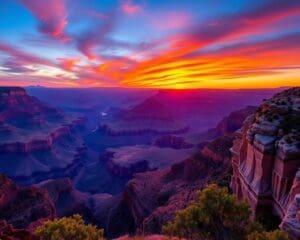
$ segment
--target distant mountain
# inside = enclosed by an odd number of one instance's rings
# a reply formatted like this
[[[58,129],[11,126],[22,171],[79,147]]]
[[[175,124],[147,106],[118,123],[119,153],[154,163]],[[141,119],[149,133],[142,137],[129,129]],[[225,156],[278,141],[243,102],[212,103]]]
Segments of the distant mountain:
[[[178,120],[176,115],[174,115],[170,109],[162,103],[154,96],[148,98],[140,103],[129,109],[120,111],[117,119],[110,119],[102,122],[99,128],[100,131],[103,131],[110,135],[139,135],[151,133],[154,134],[162,134],[183,133],[187,131],[188,127],[179,121]]]
[[[175,121],[175,118],[169,108],[162,103],[158,101],[155,97],[150,97],[144,101],[140,104],[125,112],[123,118],[129,121],[138,119],[142,120],[155,119],[163,121],[171,122]]]

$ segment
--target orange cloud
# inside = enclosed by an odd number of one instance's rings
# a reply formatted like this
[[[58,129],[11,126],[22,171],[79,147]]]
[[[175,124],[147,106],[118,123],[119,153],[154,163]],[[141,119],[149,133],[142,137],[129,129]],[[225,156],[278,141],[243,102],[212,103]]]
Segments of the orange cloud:
[[[80,62],[80,59],[78,58],[61,58],[57,59],[61,62],[60,64],[61,68],[62,68],[67,71],[72,71],[76,65],[76,64]]]

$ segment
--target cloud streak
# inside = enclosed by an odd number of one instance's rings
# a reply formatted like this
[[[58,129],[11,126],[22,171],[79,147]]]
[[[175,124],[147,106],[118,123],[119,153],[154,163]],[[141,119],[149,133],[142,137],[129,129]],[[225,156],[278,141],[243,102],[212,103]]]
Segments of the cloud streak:
[[[26,8],[28,8],[32,13],[39,21],[38,26],[39,31],[44,34],[52,38],[66,41],[68,37],[65,33],[65,29],[68,23],[68,17],[66,5],[66,0],[45,0],[41,1],[31,0],[22,0],[22,2]]]

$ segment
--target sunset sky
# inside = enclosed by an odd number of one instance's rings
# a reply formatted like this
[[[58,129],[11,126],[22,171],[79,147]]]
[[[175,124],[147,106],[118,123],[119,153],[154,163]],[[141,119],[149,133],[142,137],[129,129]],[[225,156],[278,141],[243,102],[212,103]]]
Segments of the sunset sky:
[[[18,85],[23,86],[38,85],[52,87],[126,87],[159,88],[258,88],[300,85],[300,0],[263,0],[259,1],[221,0],[97,0],[0,0],[0,85]]]

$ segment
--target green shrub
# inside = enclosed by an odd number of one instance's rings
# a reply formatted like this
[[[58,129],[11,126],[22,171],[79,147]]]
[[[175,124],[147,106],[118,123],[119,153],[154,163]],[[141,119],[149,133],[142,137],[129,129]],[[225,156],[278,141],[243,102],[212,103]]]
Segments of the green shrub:
[[[252,233],[247,236],[247,240],[289,240],[288,235],[282,231],[278,230],[276,230],[272,232],[254,232]]]
[[[98,229],[94,226],[90,224],[86,225],[80,215],[76,214],[71,217],[65,217],[51,221],[45,222],[42,226],[38,227],[35,233],[44,240],[104,240],[103,233],[103,229]]]
[[[163,227],[163,232],[171,236],[176,236],[188,239],[241,239],[245,235],[246,227],[249,223],[250,213],[250,207],[245,201],[238,202],[235,195],[230,195],[227,188],[220,188],[213,184],[210,185],[201,192],[197,201],[185,209],[177,212],[175,220]]]
[[[272,232],[266,232],[261,224],[257,222],[251,222],[250,217],[251,213],[249,205],[243,201],[238,201],[235,196],[229,193],[227,188],[221,188],[214,184],[211,184],[200,193],[198,199],[185,209],[177,212],[174,220],[163,227],[163,232],[169,236],[175,236],[181,238],[192,240],[246,240],[288,240],[287,234],[279,230],[276,230]]]

